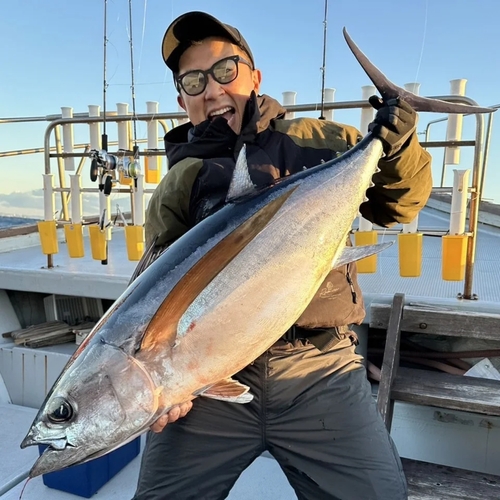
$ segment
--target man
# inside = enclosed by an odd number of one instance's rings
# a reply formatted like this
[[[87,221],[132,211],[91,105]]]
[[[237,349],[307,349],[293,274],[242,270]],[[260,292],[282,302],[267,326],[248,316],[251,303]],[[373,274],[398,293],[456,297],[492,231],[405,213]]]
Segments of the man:
[[[357,282],[354,263],[332,271],[295,326],[269,350],[234,377],[250,387],[255,399],[246,405],[199,398],[174,408],[153,425],[143,456],[135,500],[186,499],[224,500],[241,472],[266,449],[276,458],[299,498],[311,500],[399,500],[407,498],[406,485],[399,458],[373,402],[371,390],[360,356],[355,353],[356,336],[348,326],[361,323],[364,317],[363,301]],[[223,206],[239,151],[245,143],[251,180],[260,186],[331,159],[358,143],[361,134],[354,128],[311,118],[284,120],[285,111],[275,99],[259,94],[262,73],[256,68],[251,50],[239,31],[204,13],[193,12],[182,15],[167,28],[162,47],[163,59],[173,73],[179,101],[191,121],[166,133],[165,144],[170,170],[155,191],[148,208],[146,224],[147,253],[139,270],[189,229]],[[369,100],[378,111],[370,130],[383,141],[385,155],[360,212],[368,219],[382,226],[411,221],[426,202],[432,186],[429,155],[419,146],[415,132],[416,114],[408,104],[395,100],[384,103],[375,97]]]

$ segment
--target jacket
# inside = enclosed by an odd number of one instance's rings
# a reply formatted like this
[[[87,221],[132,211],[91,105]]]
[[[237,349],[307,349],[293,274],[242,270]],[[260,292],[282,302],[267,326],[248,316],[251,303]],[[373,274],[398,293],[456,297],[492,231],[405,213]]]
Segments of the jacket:
[[[181,236],[200,221],[223,206],[239,151],[246,144],[248,169],[253,183],[259,187],[271,184],[280,178],[333,159],[354,146],[362,137],[357,128],[328,121],[308,118],[285,119],[285,109],[275,100],[266,95],[258,96],[252,95],[246,106],[240,135],[236,135],[223,118],[206,121],[195,127],[190,122],[175,128],[165,135],[165,147],[170,169],[155,190],[148,206],[145,225],[146,243],[167,246]],[[362,216],[379,226],[388,227],[397,223],[410,223],[425,204],[432,189],[430,155],[422,149],[414,133],[395,157],[379,160],[380,171],[373,178],[374,185],[366,191],[368,200],[360,206]],[[332,270],[296,324],[305,328],[329,327],[362,323],[365,314],[362,297],[357,281],[356,264],[351,264]]]

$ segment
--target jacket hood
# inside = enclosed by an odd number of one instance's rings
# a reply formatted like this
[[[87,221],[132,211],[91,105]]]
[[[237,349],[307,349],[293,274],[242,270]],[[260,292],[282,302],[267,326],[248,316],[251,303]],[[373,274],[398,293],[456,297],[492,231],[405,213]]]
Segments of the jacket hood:
[[[224,118],[218,118],[212,121],[208,119],[196,126],[190,122],[174,128],[164,136],[165,148],[169,164],[173,167],[180,161],[188,157],[207,159],[221,157],[235,157],[244,143],[249,143],[260,133],[268,128],[272,120],[284,118],[286,110],[274,99],[266,95],[257,96],[253,91],[244,110],[241,134],[237,135],[230,127]]]

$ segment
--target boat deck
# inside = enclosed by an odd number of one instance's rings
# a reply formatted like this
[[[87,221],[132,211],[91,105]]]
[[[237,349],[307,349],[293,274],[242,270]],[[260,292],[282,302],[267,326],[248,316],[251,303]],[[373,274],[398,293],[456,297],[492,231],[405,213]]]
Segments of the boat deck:
[[[41,253],[35,233],[30,246],[22,245],[16,247],[15,241],[0,241],[0,289],[28,291],[110,299],[114,300],[123,292],[136,265],[127,259],[123,231],[116,230],[110,243],[108,265],[92,260],[88,240],[86,242],[86,257],[79,259],[69,259],[64,243],[60,243],[60,253],[54,256],[54,268],[46,269],[46,257]],[[474,310],[484,308],[500,312],[500,228],[480,224],[474,276],[473,292],[478,295],[479,301],[457,300],[457,294],[463,292],[463,282],[446,282],[441,279],[441,238],[424,235],[422,276],[418,278],[400,278],[398,270],[398,249],[396,244],[379,255],[377,273],[360,275],[359,279],[368,306],[371,301],[390,301],[394,293],[403,292],[413,301],[435,304],[443,302]],[[466,424],[457,436],[455,427],[462,422],[460,414],[456,412],[441,418],[436,409],[397,404],[393,436],[402,455],[424,460],[431,453],[436,459],[436,463],[447,463],[450,443],[457,447],[454,457],[460,458],[460,449],[468,449],[476,462],[487,472],[492,472],[498,462],[495,450],[500,439],[500,418],[488,418],[488,429],[483,417],[468,416]],[[18,445],[24,434],[37,410],[15,405],[7,405],[10,416],[0,414],[2,425],[0,483],[0,500],[17,500],[25,483],[23,479],[36,458],[36,449],[20,450]],[[242,474],[229,495],[228,500],[248,500],[257,498],[279,500],[290,500],[297,498],[276,461],[265,455],[260,457]],[[140,459],[136,458],[102,488],[93,498],[123,500],[132,496],[137,478]],[[36,478],[27,483],[22,499],[27,500],[68,500],[80,497],[45,487],[41,478]],[[445,229],[448,223],[448,214],[427,207],[421,213],[419,226],[426,229]],[[381,234],[378,242],[396,240],[396,235]],[[58,350],[62,345],[46,349],[52,357],[61,356]],[[427,438],[418,441],[415,449],[414,432],[423,433]],[[453,466],[471,467],[469,463],[458,461]],[[3,343],[2,348],[9,357],[11,348]],[[485,448],[491,451],[491,456],[482,456]],[[37,350],[34,356],[42,356],[42,350]],[[2,465],[9,458],[9,467]],[[15,351],[22,351],[26,348],[16,347]],[[436,442],[444,445],[436,449]]]
[[[39,245],[2,251],[6,244],[0,241],[0,289],[6,289],[102,298],[114,300],[123,292],[137,263],[127,259],[123,230],[116,229],[109,244],[109,256],[107,266],[91,258],[88,238],[85,239],[85,257],[78,259],[69,258],[64,242],[59,243],[59,253],[54,255],[54,267],[47,270],[47,258],[41,253]],[[369,296],[400,292],[413,297],[448,299],[456,299],[458,293],[463,292],[463,282],[442,281],[441,276],[441,238],[433,236],[424,236],[422,275],[418,278],[403,278],[399,276],[398,263],[398,248],[396,244],[379,254],[377,272],[373,274],[361,274],[359,280],[364,293]],[[480,302],[500,302],[500,228],[480,224],[478,233],[476,259],[474,270],[473,293],[477,294]],[[426,207],[420,214],[419,227],[427,229],[446,229],[450,216],[435,209]],[[396,241],[395,234],[379,235],[379,242]]]

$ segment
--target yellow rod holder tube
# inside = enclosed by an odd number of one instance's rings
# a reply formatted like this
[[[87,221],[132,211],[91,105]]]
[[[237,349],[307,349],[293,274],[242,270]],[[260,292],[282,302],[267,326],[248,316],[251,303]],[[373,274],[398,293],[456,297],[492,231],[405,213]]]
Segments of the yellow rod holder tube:
[[[460,281],[464,280],[465,276],[467,250],[468,236],[466,235],[445,235],[442,239],[442,279],[446,281]]]
[[[362,246],[376,244],[378,239],[377,231],[358,231],[354,233],[356,246]],[[357,267],[358,273],[375,273],[377,268],[377,256],[376,254],[357,261]]]

